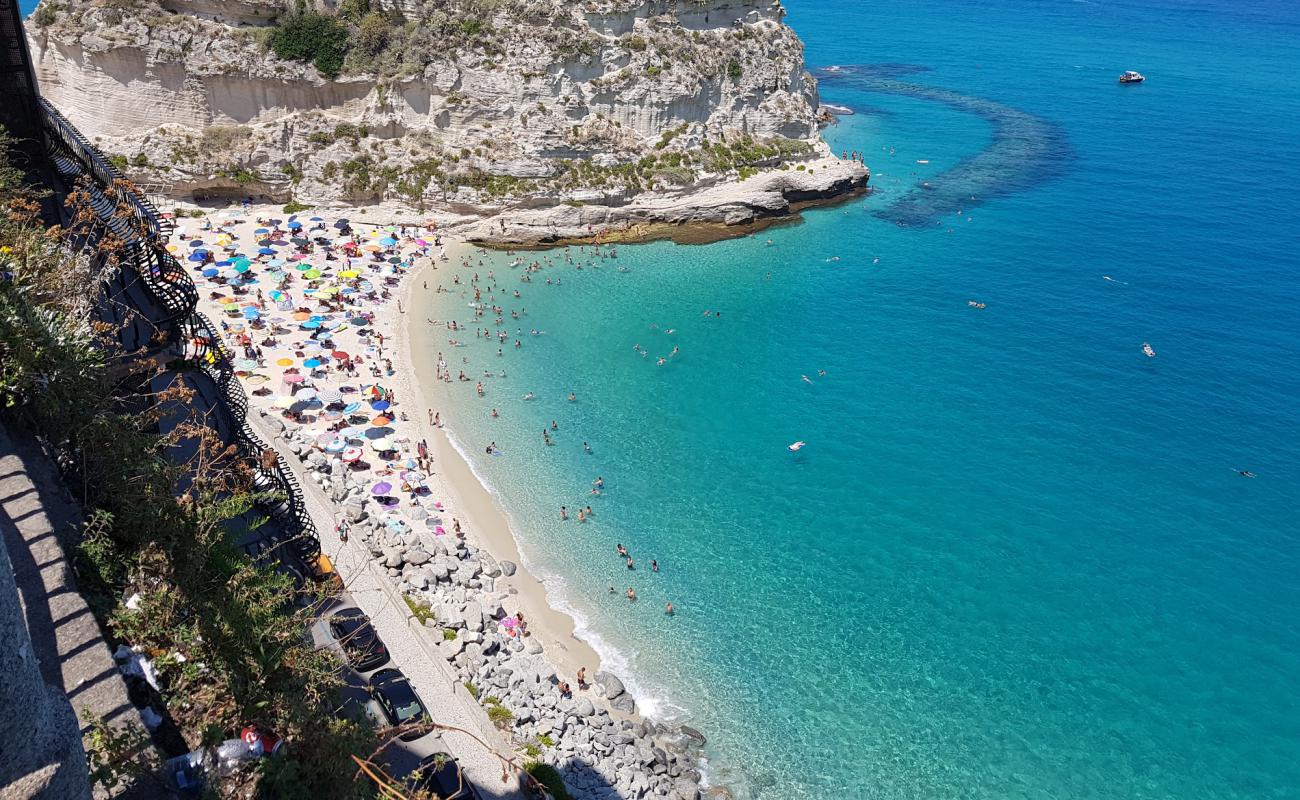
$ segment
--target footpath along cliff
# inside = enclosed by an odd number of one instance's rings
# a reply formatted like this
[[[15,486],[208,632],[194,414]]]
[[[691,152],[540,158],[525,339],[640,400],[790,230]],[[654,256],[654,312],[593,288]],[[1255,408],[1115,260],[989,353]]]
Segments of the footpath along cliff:
[[[817,85],[804,68],[802,43],[787,25],[779,0],[318,0],[314,3],[270,0],[43,0],[28,29],[42,93],[132,177],[178,199],[220,199],[253,195],[281,202],[359,204],[390,202],[448,213],[468,226],[471,239],[532,244],[587,235],[594,229],[642,228],[657,223],[738,225],[791,212],[791,204],[843,196],[864,188],[867,169],[835,158],[820,138]]]

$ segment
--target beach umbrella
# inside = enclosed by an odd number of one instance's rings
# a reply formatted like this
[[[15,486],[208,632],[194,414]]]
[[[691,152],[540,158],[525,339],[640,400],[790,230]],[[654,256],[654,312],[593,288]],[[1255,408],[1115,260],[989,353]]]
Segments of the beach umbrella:
[[[294,230],[300,229],[303,227],[301,222],[294,220],[290,220],[287,225],[288,228]]]
[[[335,389],[329,388],[326,388],[319,390],[318,395],[324,403],[335,403],[340,402],[342,398],[342,394]]]
[[[246,260],[241,260],[240,263],[233,265],[235,272],[241,274],[248,272],[251,267],[250,263]]]
[[[362,403],[358,402],[350,402],[343,410],[344,413],[349,415],[354,413],[362,408]]]
[[[371,421],[371,425],[376,426],[385,426],[392,422],[390,418],[382,415],[374,417]]]
[[[396,239],[391,237],[387,237],[379,240],[379,244],[388,247],[394,246],[398,243]]]
[[[205,252],[195,252],[188,256],[187,260],[191,262],[202,262],[206,260]]]
[[[351,358],[347,352],[340,350],[335,350],[331,352],[331,357],[341,360]]]
[[[291,407],[296,402],[295,398],[289,395],[284,395],[282,396],[278,396],[273,402],[273,407],[286,409]]]
[[[313,369],[317,367],[321,366],[322,362],[316,358],[312,358],[306,360],[303,362],[304,366]]]
[[[202,275],[205,277],[212,277],[216,276],[219,272],[219,270],[215,268],[207,268],[202,271]]]
[[[276,251],[268,247],[262,247],[256,252],[260,255],[274,255]]]
[[[371,488],[371,493],[375,495],[384,495],[392,490],[392,484],[386,481],[381,481],[374,484]]]
[[[303,272],[313,269],[313,266],[308,262],[304,261],[300,261],[294,265],[296,270]]]
[[[237,366],[241,369],[250,371],[258,367],[258,362],[253,359],[243,359],[238,362]]]
[[[355,278],[359,276],[361,272],[354,270],[345,270],[338,273],[339,277],[346,278]]]
[[[373,449],[380,452],[391,451],[396,449],[396,445],[390,440],[386,438],[379,439],[373,440],[370,443]]]
[[[320,327],[321,323],[320,320],[310,319],[300,323],[300,327],[306,329],[315,329]]]
[[[291,373],[283,376],[283,381],[290,384],[295,384],[304,382],[306,379],[302,374]]]
[[[275,363],[279,366],[285,367],[292,366],[294,362],[289,358],[279,358]]]
[[[192,239],[194,240],[189,241],[187,245],[188,247],[193,248],[199,247],[203,245],[203,241],[196,239]]]
[[[303,273],[303,277],[312,280],[320,278],[322,274],[319,269],[313,268],[308,269]]]
[[[348,446],[341,452],[341,460],[348,463],[354,462],[361,458],[363,452],[360,448],[353,446]]]
[[[333,227],[340,230],[344,228],[348,227],[348,219],[339,219],[334,223]]]
[[[252,374],[247,377],[246,381],[253,384],[258,384],[258,385],[266,383],[269,380],[266,376],[258,374]]]
[[[259,227],[254,230],[254,235],[262,235],[270,233],[270,229],[263,227]]]
[[[385,439],[389,435],[395,432],[391,427],[381,426],[377,426],[366,429],[365,434],[365,438],[373,441]]]
[[[372,409],[376,411],[386,411],[390,406],[389,402],[385,400],[378,400],[371,403]]]
[[[312,216],[309,221],[316,222],[321,222],[325,221],[322,217],[316,216]]]
[[[256,319],[261,316],[261,312],[255,307],[249,307],[243,308],[243,315],[245,319],[250,320]]]
[[[343,439],[335,438],[324,445],[325,452],[336,453],[343,452],[347,447],[346,443]]]
[[[325,420],[334,421],[342,418],[342,412],[335,410],[331,410],[326,412],[321,416]]]
[[[301,387],[294,395],[295,398],[299,400],[311,401],[317,399],[317,390],[312,387]]]

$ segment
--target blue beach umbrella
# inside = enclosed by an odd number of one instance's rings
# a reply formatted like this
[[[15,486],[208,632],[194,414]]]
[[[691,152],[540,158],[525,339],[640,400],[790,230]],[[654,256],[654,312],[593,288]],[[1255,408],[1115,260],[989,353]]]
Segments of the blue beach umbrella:
[[[261,313],[256,307],[246,307],[243,311],[243,315],[245,319],[252,320],[260,317]]]
[[[390,406],[389,402],[384,400],[380,400],[371,403],[372,409],[376,411],[383,411],[387,410]]]
[[[299,229],[303,227],[301,221],[293,220],[287,223],[287,227],[291,229]]]
[[[392,246],[397,244],[397,240],[391,237],[387,237],[380,240],[380,244],[386,246]]]
[[[315,329],[320,327],[321,323],[317,320],[307,320],[301,323],[300,327],[306,329]]]
[[[186,260],[193,262],[202,262],[206,259],[204,253],[196,252],[188,256]]]
[[[219,272],[219,270],[215,268],[207,268],[202,271],[202,275],[205,277],[212,277],[216,276]]]
[[[234,270],[238,273],[243,273],[247,272],[250,268],[250,264],[246,261],[242,263],[234,266]]]
[[[263,227],[255,229],[254,234],[260,235],[265,234],[269,234],[270,230],[266,228]]]
[[[315,222],[322,222],[325,220],[321,217],[317,216],[310,217],[310,221]]]
[[[337,229],[341,229],[348,226],[349,221],[345,218],[341,218],[335,222],[333,227]]]
[[[314,368],[318,367],[323,363],[318,359],[312,358],[304,361],[303,365],[308,368]]]
[[[251,261],[245,257],[237,257],[231,260],[231,264],[238,269],[241,265],[246,267],[251,265]]]
[[[276,251],[268,247],[263,247],[257,251],[259,255],[274,255]]]
[[[202,241],[198,239],[194,239],[189,242],[187,246],[191,248],[200,247],[198,246],[204,245]]]

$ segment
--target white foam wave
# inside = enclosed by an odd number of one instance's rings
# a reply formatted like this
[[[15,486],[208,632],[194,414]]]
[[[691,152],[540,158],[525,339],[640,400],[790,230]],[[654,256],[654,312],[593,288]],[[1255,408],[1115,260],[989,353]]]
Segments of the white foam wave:
[[[629,655],[612,644],[592,628],[589,615],[572,602],[569,584],[564,577],[542,567],[530,558],[517,533],[519,527],[506,506],[500,493],[481,471],[465,446],[450,428],[443,428],[448,440],[478,481],[493,498],[505,516],[510,533],[519,552],[523,568],[543,583],[547,603],[555,610],[565,614],[574,621],[574,635],[593,649],[601,659],[602,669],[617,676],[636,700],[639,713],[644,717],[666,724],[677,724],[689,719],[689,710],[670,699],[663,687],[654,686],[637,671],[634,664],[635,654]]]

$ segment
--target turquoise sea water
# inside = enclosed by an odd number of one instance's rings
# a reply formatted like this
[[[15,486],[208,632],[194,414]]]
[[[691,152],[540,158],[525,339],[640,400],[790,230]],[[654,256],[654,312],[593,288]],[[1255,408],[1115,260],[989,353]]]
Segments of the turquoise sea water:
[[[753,798],[1300,798],[1300,345],[1300,214],[1291,196],[1300,179],[1300,12],[1292,2],[920,0],[904,3],[789,0],[790,22],[805,40],[810,67],[844,66],[821,84],[824,99],[859,111],[825,133],[835,149],[865,152],[874,194],[749,238],[700,247],[626,246],[598,269],[553,266],[523,285],[505,255],[485,256],[514,308],[527,307],[520,351],[475,341],[451,351],[441,331],[426,346],[470,361],[466,373],[506,369],[479,402],[468,383],[438,400],[480,473],[499,490],[529,559],[651,710],[693,723],[709,736],[710,776]],[[559,522],[559,505],[594,505],[596,522]],[[631,574],[614,555],[616,541],[628,545],[638,565]],[[1116,86],[1124,68],[1148,74],[1144,86]],[[455,317],[473,326],[465,297],[454,298]],[[544,447],[540,431],[554,419],[556,446]],[[596,475],[608,484],[602,497],[585,495]],[[505,455],[482,456],[485,441],[497,441]]]
[[[902,5],[792,0],[789,20],[805,40],[811,67],[845,66],[822,82],[823,98],[859,111],[826,133],[836,150],[862,150],[873,172],[871,197],[807,214],[805,223],[715,245],[625,247],[598,269],[556,265],[523,285],[505,255],[486,257],[513,308],[527,307],[520,352],[468,339],[469,375],[506,368],[478,402],[469,383],[453,386],[452,422],[485,478],[500,488],[530,558],[660,713],[679,714],[710,736],[711,777],[760,798],[1282,798],[1300,797],[1300,528],[1294,511],[1300,499],[1300,214],[1289,196],[1300,182],[1300,10],[1280,3],[1106,3],[927,0]],[[558,522],[558,508],[591,502],[596,523]],[[1125,68],[1146,72],[1146,85],[1122,87],[1114,81]],[[613,553],[616,541],[628,545],[639,567],[630,574]],[[556,447],[543,446],[540,431],[554,418]],[[605,495],[584,497],[595,476],[606,478]],[[456,318],[473,325],[464,298],[455,298]],[[621,594],[631,584],[642,598],[633,607]],[[506,455],[481,455],[492,439]]]

